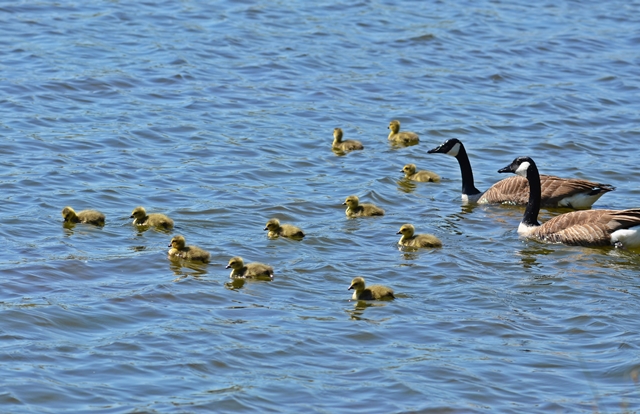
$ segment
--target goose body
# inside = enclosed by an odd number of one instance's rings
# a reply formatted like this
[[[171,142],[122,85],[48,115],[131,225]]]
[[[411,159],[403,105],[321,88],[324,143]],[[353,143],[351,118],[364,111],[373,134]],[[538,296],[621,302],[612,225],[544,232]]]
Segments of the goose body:
[[[429,234],[415,234],[415,229],[413,225],[409,224],[404,224],[396,234],[401,234],[402,236],[398,242],[398,244],[404,247],[425,248],[437,247],[441,247],[442,243],[436,236]]]
[[[84,210],[77,213],[75,211],[72,207],[68,206],[62,209],[62,215],[65,223],[80,223],[91,224],[99,226],[105,226],[105,215],[99,211],[93,210]]]
[[[275,238],[279,236],[298,239],[301,239],[305,237],[304,233],[300,228],[293,225],[287,224],[281,224],[278,219],[274,218],[268,221],[264,229],[266,232],[268,229],[268,237]]]
[[[357,196],[354,195],[347,197],[343,205],[347,205],[347,209],[345,210],[345,214],[349,217],[374,216],[380,216],[384,215],[384,210],[372,204],[366,203],[360,204]]]
[[[249,263],[245,265],[241,257],[236,256],[230,259],[226,269],[231,268],[230,278],[267,278],[272,279],[274,276],[274,272],[273,267],[265,264],[255,262],[253,263]]]
[[[551,243],[559,243],[592,247],[599,246],[612,246],[624,248],[635,248],[640,247],[640,209],[616,210],[588,210],[571,212],[557,216],[542,224],[538,223],[537,219],[541,204],[541,185],[539,171],[534,161],[528,157],[518,157],[510,165],[500,170],[500,173],[514,173],[526,179],[530,186],[530,193],[523,219],[518,228],[518,233],[523,236]]]
[[[352,297],[353,300],[386,300],[395,298],[393,290],[385,286],[379,285],[373,285],[369,287],[365,287],[365,280],[361,277],[355,277],[352,281],[348,289],[349,290],[354,290]]]
[[[529,199],[529,185],[525,178],[518,176],[506,178],[496,183],[487,190],[482,192],[475,188],[472,170],[464,145],[456,138],[445,141],[442,145],[428,151],[428,153],[443,153],[455,157],[459,162],[462,178],[462,203],[526,205]],[[575,209],[589,209],[601,196],[607,192],[615,190],[613,186],[606,184],[602,184],[579,179],[568,179],[546,175],[541,175],[541,206],[546,207],[563,207]]]
[[[166,229],[172,229],[174,225],[174,221],[164,214],[156,213],[147,214],[146,210],[141,206],[134,208],[130,217],[134,219],[132,224],[138,226],[143,226],[158,227]]]
[[[210,259],[210,253],[196,246],[186,246],[186,241],[184,237],[180,235],[177,235],[172,238],[168,247],[171,247],[168,253],[168,257],[171,258],[183,259],[195,261],[200,261],[204,263],[208,263]]]
[[[422,182],[440,182],[440,176],[433,172],[425,170],[416,171],[417,169],[416,164],[406,164],[401,171],[405,174],[405,178],[413,181]]]
[[[392,120],[387,128],[391,130],[388,136],[388,140],[399,144],[410,145],[414,145],[419,143],[419,137],[416,133],[412,132],[404,131],[400,132],[400,122],[397,120]]]
[[[360,150],[364,149],[363,145],[360,141],[354,140],[342,140],[343,136],[343,132],[341,128],[335,128],[333,133],[334,139],[332,145],[333,150],[343,151]]]

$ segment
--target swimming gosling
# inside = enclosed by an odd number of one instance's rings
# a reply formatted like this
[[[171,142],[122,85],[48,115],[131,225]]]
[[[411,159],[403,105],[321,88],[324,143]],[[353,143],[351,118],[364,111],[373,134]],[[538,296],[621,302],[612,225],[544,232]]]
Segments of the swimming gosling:
[[[401,234],[402,236],[398,242],[399,245],[406,247],[426,248],[431,247],[442,247],[442,243],[436,236],[429,234],[420,234],[414,235],[415,229],[413,225],[409,224],[404,224],[396,234]]]
[[[166,229],[172,229],[174,225],[173,220],[168,217],[164,214],[156,213],[147,214],[145,209],[141,206],[137,206],[132,212],[130,218],[134,219],[132,223],[133,225],[142,226],[160,227]]]
[[[440,182],[440,176],[433,172],[425,170],[415,172],[417,168],[415,164],[406,164],[401,171],[405,174],[405,178],[413,181],[422,182]]]
[[[168,253],[168,258],[178,258],[196,261],[200,261],[204,263],[208,263],[210,259],[210,253],[196,246],[186,246],[186,239],[181,235],[177,235],[172,238],[168,247],[171,247]]]
[[[84,210],[77,213],[75,211],[72,207],[68,206],[62,209],[62,215],[65,223],[80,223],[91,224],[99,226],[105,226],[105,215],[99,211],[93,210]]]
[[[230,278],[267,278],[272,279],[274,276],[274,271],[273,267],[265,264],[254,262],[245,265],[241,257],[236,256],[230,259],[226,268],[233,268],[230,274]]]
[[[388,136],[388,140],[392,141],[396,143],[407,145],[413,145],[419,143],[419,136],[415,133],[406,131],[400,132],[400,122],[397,120],[392,120],[388,127],[391,131]]]
[[[264,230],[267,231],[268,229],[268,237],[275,238],[279,236],[300,239],[305,237],[304,232],[299,228],[293,225],[287,224],[280,224],[279,220],[275,218],[271,218],[266,224]]]
[[[335,128],[333,133],[334,139],[331,147],[335,150],[347,151],[356,150],[361,150],[365,148],[360,141],[354,140],[342,140],[343,136],[343,132],[341,128]]]
[[[367,203],[359,204],[359,199],[356,195],[352,195],[347,197],[343,205],[347,205],[347,209],[345,210],[345,214],[349,217],[376,216],[382,216],[385,214],[384,210],[372,204]]]
[[[365,286],[365,281],[363,277],[355,277],[351,282],[348,290],[355,289],[351,299],[355,300],[387,300],[396,298],[392,289],[381,285],[373,285],[367,288]]]

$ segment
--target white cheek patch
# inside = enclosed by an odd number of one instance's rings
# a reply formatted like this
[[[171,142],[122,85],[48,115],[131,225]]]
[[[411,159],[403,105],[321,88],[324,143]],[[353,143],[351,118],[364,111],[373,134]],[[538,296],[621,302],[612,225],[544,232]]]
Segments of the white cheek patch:
[[[527,171],[530,165],[530,163],[528,162],[522,162],[515,172],[515,174],[519,175],[526,178],[527,174]]]
[[[452,147],[452,149],[445,154],[455,157],[458,155],[460,147],[460,145],[461,144],[457,143]]]

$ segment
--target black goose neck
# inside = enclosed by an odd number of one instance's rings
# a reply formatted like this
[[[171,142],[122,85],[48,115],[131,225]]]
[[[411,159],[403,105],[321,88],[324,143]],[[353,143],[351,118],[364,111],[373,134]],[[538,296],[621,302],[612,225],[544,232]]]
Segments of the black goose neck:
[[[537,219],[540,210],[541,202],[541,183],[539,171],[533,160],[529,160],[530,164],[528,168],[526,177],[529,184],[530,193],[528,202],[526,206],[524,216],[522,222],[523,223],[528,226],[539,226]]]
[[[459,146],[458,154],[454,157],[458,160],[461,172],[462,178],[462,194],[469,195],[473,195],[481,193],[474,185],[474,181],[473,174],[470,162],[464,146],[460,141]]]

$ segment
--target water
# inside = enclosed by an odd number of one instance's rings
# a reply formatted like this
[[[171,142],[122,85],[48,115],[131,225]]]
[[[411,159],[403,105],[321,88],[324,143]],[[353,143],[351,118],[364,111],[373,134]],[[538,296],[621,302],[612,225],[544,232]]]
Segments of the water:
[[[460,206],[460,175],[454,158],[426,152],[452,136],[465,142],[481,190],[504,177],[495,172],[520,155],[533,156],[542,172],[617,185],[595,208],[639,207],[640,190],[637,186],[640,96],[640,2],[593,2],[481,2],[368,1],[346,5],[330,2],[183,1],[179,2],[5,2],[0,5],[0,147],[1,233],[0,411],[5,412],[337,412],[638,412],[640,404],[637,308],[640,304],[637,252],[539,244],[516,237],[522,209],[492,206],[470,208]],[[277,274],[273,282],[230,283],[225,265],[234,254],[273,265]],[[395,289],[396,301],[363,305],[350,301],[349,282],[357,274]],[[210,265],[177,265],[165,257],[172,234],[180,234],[213,254]],[[407,221],[443,239],[443,249],[405,252],[396,249],[398,228]],[[135,231],[128,217],[136,205],[167,214],[177,222],[174,232]],[[60,211],[65,206],[100,209],[107,217],[106,227],[62,227]],[[387,210],[385,217],[347,220],[341,202],[352,193]],[[308,234],[304,241],[268,240],[262,228],[271,216],[302,227]],[[421,135],[420,145],[394,149],[386,139],[391,118]],[[409,161],[443,175],[442,183],[405,183],[399,170]],[[329,150],[335,126],[364,143],[366,150],[341,156]],[[543,220],[558,212],[543,211]]]

